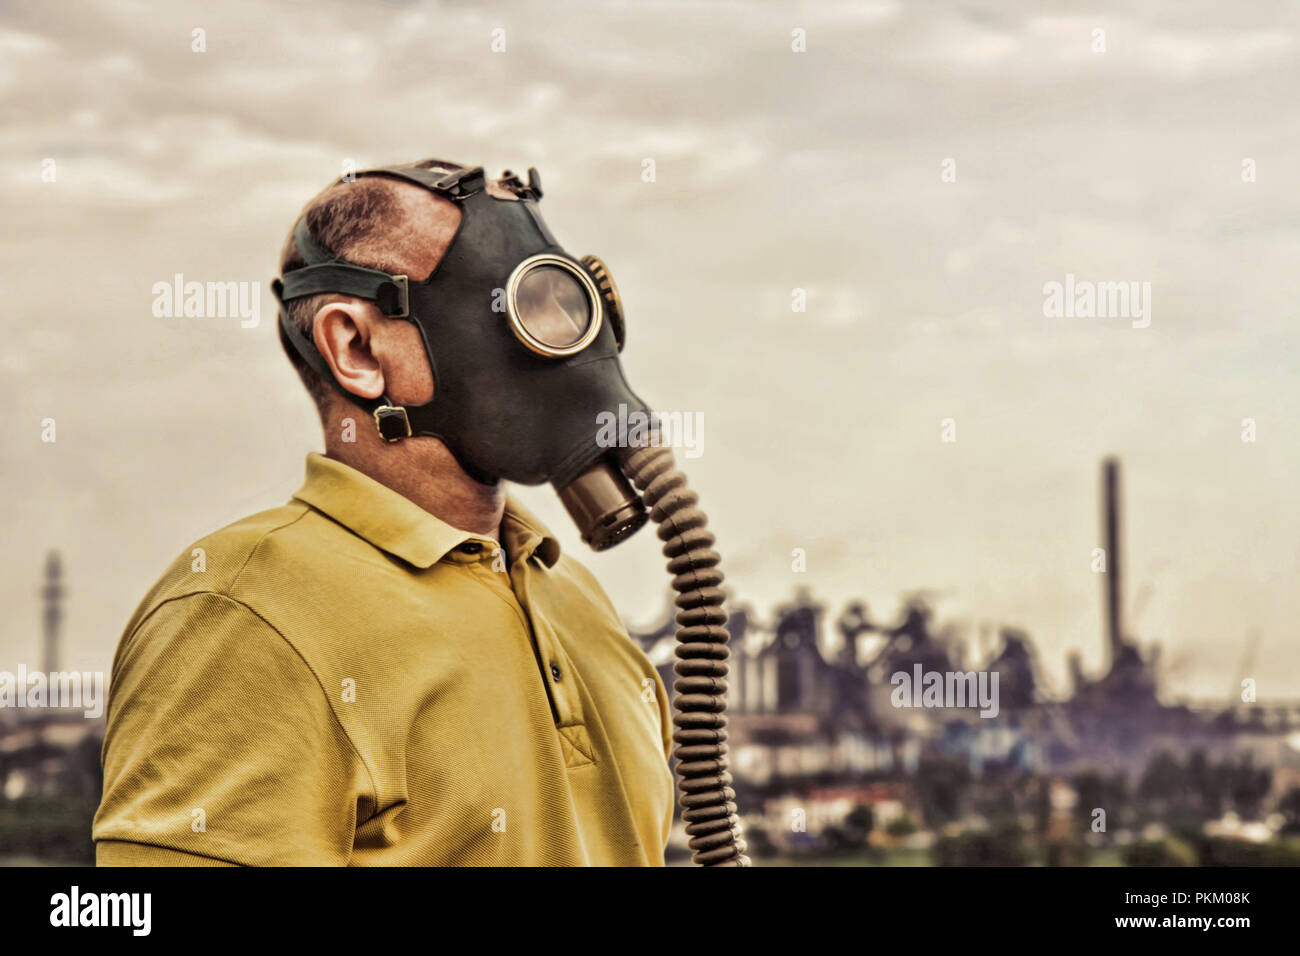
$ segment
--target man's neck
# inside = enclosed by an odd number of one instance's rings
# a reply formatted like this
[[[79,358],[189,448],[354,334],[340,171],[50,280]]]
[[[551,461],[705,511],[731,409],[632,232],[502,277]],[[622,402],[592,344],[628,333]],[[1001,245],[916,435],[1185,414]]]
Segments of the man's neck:
[[[409,438],[390,445],[376,435],[358,428],[355,442],[333,441],[327,432],[340,433],[335,429],[327,430],[326,455],[361,472],[402,495],[423,509],[451,526],[498,540],[505,503],[504,484],[484,485],[472,479],[459,465],[441,440],[425,436]]]

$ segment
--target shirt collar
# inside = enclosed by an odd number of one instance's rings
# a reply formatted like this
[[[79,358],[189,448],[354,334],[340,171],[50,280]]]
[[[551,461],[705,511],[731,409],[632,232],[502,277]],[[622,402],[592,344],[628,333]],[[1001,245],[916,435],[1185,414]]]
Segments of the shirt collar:
[[[560,556],[560,544],[545,525],[511,496],[507,493],[501,533],[506,550],[512,563],[519,560],[526,560],[535,553],[547,568],[554,567]]]
[[[307,456],[305,482],[294,497],[336,521],[376,547],[422,569],[431,567],[459,546],[472,541],[486,545],[484,556],[490,555],[497,545],[491,538],[451,526],[392,489],[349,466],[316,452]],[[536,554],[547,567],[554,566],[560,555],[559,543],[545,526],[507,494],[501,530],[502,542],[511,564]]]

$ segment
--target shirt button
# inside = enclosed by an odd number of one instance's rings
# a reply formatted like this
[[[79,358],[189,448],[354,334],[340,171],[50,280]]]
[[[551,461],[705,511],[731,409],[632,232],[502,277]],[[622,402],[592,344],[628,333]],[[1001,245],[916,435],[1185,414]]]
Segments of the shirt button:
[[[550,670],[554,680],[558,683],[561,679],[562,673],[560,668],[557,664],[553,663],[550,666]]]
[[[459,550],[463,553],[472,555],[477,554],[482,550],[482,546],[476,542],[468,542],[460,546]]]

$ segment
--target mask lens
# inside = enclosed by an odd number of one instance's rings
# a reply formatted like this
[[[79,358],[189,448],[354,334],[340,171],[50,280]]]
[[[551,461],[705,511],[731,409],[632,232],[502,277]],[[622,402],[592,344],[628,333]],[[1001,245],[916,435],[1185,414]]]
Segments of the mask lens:
[[[586,291],[572,272],[554,266],[542,265],[531,270],[520,280],[515,303],[519,321],[531,336],[547,347],[561,349],[571,346],[581,340],[591,323],[591,305]]]
[[[516,267],[508,283],[507,303],[510,321],[518,339],[532,351],[551,358],[575,354],[590,345],[600,331],[602,316],[599,294],[592,278],[583,267],[562,256],[547,253],[526,259]]]

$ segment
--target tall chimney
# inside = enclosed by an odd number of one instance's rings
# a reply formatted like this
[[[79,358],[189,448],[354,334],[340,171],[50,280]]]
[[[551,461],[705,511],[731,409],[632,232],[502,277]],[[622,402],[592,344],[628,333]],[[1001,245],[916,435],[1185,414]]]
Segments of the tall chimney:
[[[1103,463],[1103,516],[1106,556],[1106,572],[1104,578],[1107,635],[1110,660],[1112,666],[1119,658],[1125,643],[1122,608],[1123,595],[1122,588],[1121,495],[1118,458],[1106,458]]]
[[[44,602],[43,625],[44,634],[42,667],[47,674],[52,674],[58,671],[59,655],[59,640],[62,618],[61,602],[65,592],[62,583],[62,573],[60,557],[57,551],[52,551],[48,554],[45,571],[46,579],[41,592]]]

